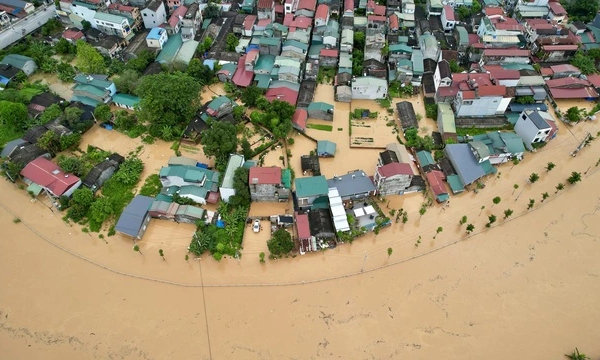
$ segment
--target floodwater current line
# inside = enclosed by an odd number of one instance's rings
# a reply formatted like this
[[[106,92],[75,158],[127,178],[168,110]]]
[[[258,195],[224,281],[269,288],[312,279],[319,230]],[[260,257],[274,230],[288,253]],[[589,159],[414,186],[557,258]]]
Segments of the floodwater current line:
[[[277,287],[294,286],[324,282],[357,276],[377,271],[411,261],[442,250],[448,247],[455,245],[503,224],[509,222],[513,221],[541,208],[573,189],[575,185],[568,187],[564,190],[541,203],[535,208],[505,220],[490,227],[470,234],[441,246],[416,255],[369,269],[366,269],[362,272],[356,272],[324,278],[291,282],[271,283],[224,284],[189,284],[128,273],[110,267],[99,263],[64,247],[43,235],[27,222],[22,221],[18,224],[21,226],[25,226],[39,238],[51,245],[64,252],[88,263],[113,273],[131,278],[149,281],[175,286],[193,288],[226,288]],[[8,208],[4,202],[0,202],[0,207],[14,217],[18,217],[13,211]],[[600,168],[592,172],[584,175],[584,179],[595,175]]]

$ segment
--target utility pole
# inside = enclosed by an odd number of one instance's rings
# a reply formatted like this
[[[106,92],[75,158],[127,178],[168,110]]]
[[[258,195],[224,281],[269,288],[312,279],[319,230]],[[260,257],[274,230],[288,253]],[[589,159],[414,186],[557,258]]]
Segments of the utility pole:
[[[366,261],[368,257],[366,253],[364,254],[363,263],[361,269],[361,273],[365,272],[364,271],[364,268]]]

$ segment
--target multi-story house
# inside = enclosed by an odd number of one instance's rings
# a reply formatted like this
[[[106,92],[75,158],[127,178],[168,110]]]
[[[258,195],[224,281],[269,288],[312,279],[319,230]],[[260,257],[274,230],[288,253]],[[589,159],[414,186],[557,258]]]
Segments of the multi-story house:
[[[202,22],[202,12],[199,7],[199,3],[193,2],[188,8],[185,14],[182,19],[182,40],[185,41],[193,40]]]
[[[108,13],[116,15],[124,16],[130,19],[132,29],[135,31],[139,31],[142,27],[143,23],[139,8],[137,7],[130,6],[118,4],[110,4],[108,7]]]
[[[129,40],[134,36],[131,20],[127,17],[123,16],[100,12],[96,12],[94,19],[95,24],[97,29],[104,33],[108,35],[114,35],[124,39]]]
[[[272,21],[276,20],[275,19],[275,5],[274,0],[259,0],[257,6],[257,11],[258,19],[261,20],[265,19],[269,19]]]
[[[159,26],[167,21],[167,14],[165,6],[163,1],[159,0],[151,0],[141,11],[143,21],[145,29],[151,29]]]
[[[282,181],[282,170],[278,167],[251,167],[249,171],[249,176],[248,183],[250,190],[251,200],[258,202],[275,202],[289,199],[289,189],[285,187]]]

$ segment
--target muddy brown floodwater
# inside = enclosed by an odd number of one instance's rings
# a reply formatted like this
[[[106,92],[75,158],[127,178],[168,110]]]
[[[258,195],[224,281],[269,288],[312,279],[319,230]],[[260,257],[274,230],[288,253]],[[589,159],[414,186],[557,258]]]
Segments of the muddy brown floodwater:
[[[381,209],[406,208],[409,220],[331,250],[259,263],[258,253],[265,251],[266,232],[246,234],[241,260],[226,258],[218,263],[209,256],[185,260],[187,237],[194,230],[191,226],[154,219],[140,244],[141,253],[132,251],[132,241],[116,235],[104,240],[61,222],[61,214],[53,212],[8,182],[0,180],[0,338],[1,358],[12,359],[460,359],[559,359],[576,347],[594,359],[600,356],[597,325],[600,321],[600,209],[599,139],[573,157],[569,156],[587,131],[596,134],[600,129],[590,121],[567,129],[562,124],[559,136],[535,154],[527,153],[524,162],[499,166],[500,177],[485,179],[486,187],[477,194],[470,191],[451,198],[451,208],[430,207],[421,218],[418,213],[423,195],[391,196]],[[340,142],[342,156],[323,162],[326,175],[358,167],[373,172],[376,150],[352,149],[353,156],[345,156],[348,143]],[[105,147],[126,152],[136,148],[137,142],[94,128],[83,141],[105,142]],[[172,151],[169,144],[159,142],[147,148],[142,157],[149,172],[157,170]],[[254,204],[250,214],[258,215],[287,212],[290,204]],[[582,181],[555,194],[555,186],[573,171],[582,172]],[[311,148],[295,136],[293,167],[299,166],[299,152]],[[458,221],[464,214],[476,228],[468,238]],[[487,217],[492,214],[499,216],[496,225],[486,230]],[[526,179],[531,172],[539,173],[540,181],[528,185]],[[514,209],[513,217],[503,221],[503,210]],[[557,165],[551,173],[543,170],[549,160]],[[536,201],[534,210],[526,210],[530,197]],[[541,203],[541,193],[550,192],[550,198]],[[495,206],[491,200],[498,195],[503,200]],[[158,254],[158,249],[164,249],[165,261]],[[439,225],[444,230],[433,239]]]

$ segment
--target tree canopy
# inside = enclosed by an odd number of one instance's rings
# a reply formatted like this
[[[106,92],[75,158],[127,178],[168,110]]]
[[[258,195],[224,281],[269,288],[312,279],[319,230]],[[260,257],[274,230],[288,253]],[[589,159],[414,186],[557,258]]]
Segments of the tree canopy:
[[[171,128],[171,134],[181,132],[196,112],[199,106],[199,93],[201,86],[195,79],[184,73],[176,72],[174,73],[161,73],[154,75],[144,76],[137,87],[136,91],[141,100],[139,105],[141,110],[138,113],[139,118],[150,123],[149,133],[153,136],[163,138],[165,134],[164,127],[166,126]]]
[[[243,207],[250,208],[251,197],[248,185],[249,173],[249,169],[243,167],[236,169],[233,181],[233,187],[235,191],[235,195],[229,198],[229,203],[231,207]]]
[[[291,120],[293,115],[295,112],[295,107],[284,101],[276,100],[269,103],[263,96],[257,100],[257,105],[259,109],[264,111],[264,113],[253,112],[251,115],[251,120],[253,123],[261,125],[270,130],[277,139],[285,139],[292,128],[292,124]]]
[[[204,8],[203,14],[203,18],[207,19],[214,18],[218,18],[220,14],[220,6],[211,2]]]
[[[238,45],[239,44],[239,40],[235,34],[231,33],[229,33],[226,38],[227,50],[233,52]]]
[[[273,237],[266,243],[271,254],[277,256],[284,255],[290,252],[294,248],[294,244],[292,239],[290,233],[284,229],[278,229],[273,233]]]
[[[579,50],[571,60],[571,64],[579,69],[582,73],[586,75],[591,74],[597,72],[593,58],[585,55]],[[585,2],[584,0],[579,2]]]
[[[598,1],[594,0],[564,0],[560,2],[565,8],[569,16],[569,20],[573,21],[577,20],[586,23],[592,21],[597,13],[599,9],[599,5]]]
[[[201,142],[203,145],[203,151],[208,156],[213,156],[217,158],[217,162],[225,162],[229,154],[236,152],[238,143],[238,139],[236,133],[236,129],[234,125],[228,122],[212,122],[211,127],[208,129],[202,132],[201,138]]]
[[[263,91],[253,84],[242,91],[241,98],[242,101],[246,106],[251,107],[255,107],[257,104],[258,99],[263,95]]]
[[[201,82],[203,85],[212,84],[215,74],[215,72],[206,65],[204,65],[199,59],[195,58],[190,61],[186,70],[187,74]]]
[[[135,70],[130,69],[126,69],[115,78],[114,77],[114,82],[116,87],[120,93],[135,94],[136,89],[140,81],[140,74]]]
[[[100,53],[93,47],[89,44],[81,40],[76,43],[77,51],[77,67],[83,72],[89,74],[101,74],[105,72],[106,68],[104,59]]]
[[[27,130],[28,116],[27,107],[21,103],[16,103],[2,100],[4,101],[0,101],[0,124],[10,127],[16,130]]]

